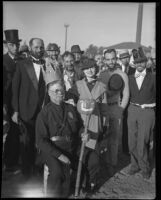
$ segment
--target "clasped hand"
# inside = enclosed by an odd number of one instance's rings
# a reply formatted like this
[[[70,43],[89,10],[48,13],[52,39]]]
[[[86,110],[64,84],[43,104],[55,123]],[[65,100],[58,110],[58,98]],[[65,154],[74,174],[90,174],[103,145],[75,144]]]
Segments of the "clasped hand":
[[[87,142],[89,139],[89,134],[88,133],[84,133],[84,131],[81,135],[82,141]]]

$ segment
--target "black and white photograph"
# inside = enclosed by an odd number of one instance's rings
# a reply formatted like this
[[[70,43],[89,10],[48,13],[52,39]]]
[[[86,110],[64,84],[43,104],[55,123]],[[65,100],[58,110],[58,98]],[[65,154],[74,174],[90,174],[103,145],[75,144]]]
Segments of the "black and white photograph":
[[[56,1],[2,1],[3,18],[2,22],[3,32],[3,129],[2,140],[1,198],[44,198],[87,199],[156,199],[156,89],[156,9],[159,3],[153,2],[92,2]]]

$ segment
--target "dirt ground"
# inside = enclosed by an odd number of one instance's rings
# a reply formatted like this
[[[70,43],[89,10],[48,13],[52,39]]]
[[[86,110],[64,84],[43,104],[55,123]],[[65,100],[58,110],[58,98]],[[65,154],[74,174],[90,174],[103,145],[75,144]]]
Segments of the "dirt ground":
[[[108,169],[102,161],[102,167],[100,177],[100,186],[96,193],[90,196],[89,199],[154,199],[156,195],[155,190],[156,190],[155,183],[155,167],[153,166],[152,174],[149,180],[145,180],[137,174],[131,176],[127,175],[127,171],[130,166],[130,159],[128,155],[121,153],[119,156],[119,164],[114,174],[111,178],[108,173]],[[1,194],[1,198],[14,197],[43,197],[43,178],[40,176],[35,176],[26,182],[25,183],[21,174],[14,175],[8,174],[2,174]],[[79,198],[88,198],[84,194],[80,193]],[[68,198],[72,199],[75,197],[72,195]]]

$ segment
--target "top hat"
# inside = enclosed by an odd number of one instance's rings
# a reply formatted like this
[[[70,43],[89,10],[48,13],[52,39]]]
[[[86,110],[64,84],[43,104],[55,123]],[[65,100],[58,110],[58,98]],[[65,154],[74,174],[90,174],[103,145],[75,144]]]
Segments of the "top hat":
[[[62,79],[62,76],[60,72],[57,68],[53,69],[54,68],[50,65],[48,65],[45,72],[44,76],[46,85],[47,85],[52,82],[59,81],[63,80]]]
[[[113,74],[110,78],[108,84],[108,86],[109,90],[116,91],[118,91],[122,89],[124,84],[122,77],[118,74]]]
[[[82,52],[79,46],[80,45],[73,45],[71,48],[71,53],[79,53],[83,54],[84,52],[83,50]]]
[[[119,54],[119,59],[121,59],[125,58],[130,57],[129,51],[127,50],[122,50]]]
[[[49,43],[47,46],[46,50],[49,51],[60,51],[60,47],[58,47],[58,45],[54,43]]]
[[[141,63],[142,62],[146,62],[147,61],[147,57],[146,57],[142,48],[143,47],[139,47],[137,53],[135,58],[134,56],[134,64]]]
[[[14,29],[10,29],[12,30],[6,30],[4,31],[6,40],[2,41],[5,42],[6,43],[7,42],[14,43],[18,43],[23,40],[19,39],[18,34],[18,30]]]
[[[82,58],[81,67],[82,70],[87,69],[94,67],[97,67],[96,62],[94,59],[86,58],[84,58],[83,60]]]

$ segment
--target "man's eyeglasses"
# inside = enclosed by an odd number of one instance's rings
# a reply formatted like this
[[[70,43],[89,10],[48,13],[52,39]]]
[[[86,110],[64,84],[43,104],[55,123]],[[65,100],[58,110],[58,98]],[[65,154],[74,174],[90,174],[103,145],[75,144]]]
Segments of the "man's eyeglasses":
[[[64,94],[64,90],[55,89],[57,90],[53,91],[55,90],[48,90],[55,94],[60,94],[58,93]]]

